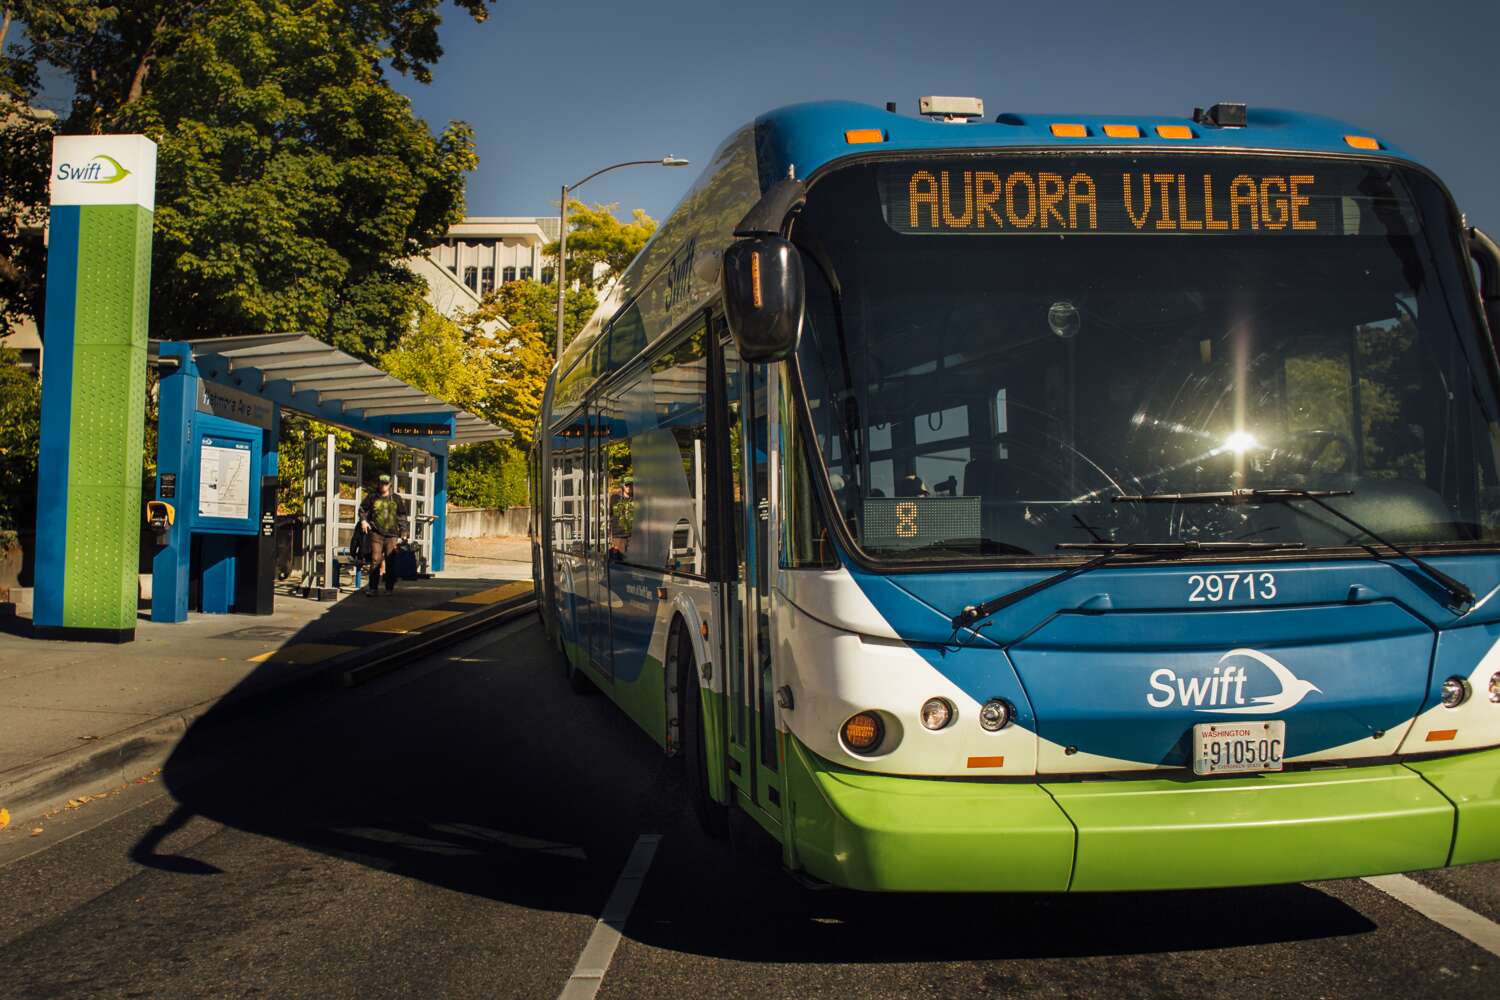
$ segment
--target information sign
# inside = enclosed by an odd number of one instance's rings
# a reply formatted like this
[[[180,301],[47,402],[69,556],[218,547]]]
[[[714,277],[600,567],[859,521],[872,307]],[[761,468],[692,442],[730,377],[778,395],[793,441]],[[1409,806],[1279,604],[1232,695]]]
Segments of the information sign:
[[[241,439],[206,436],[202,438],[200,456],[198,514],[203,517],[243,519],[249,516],[252,454],[250,442]]]

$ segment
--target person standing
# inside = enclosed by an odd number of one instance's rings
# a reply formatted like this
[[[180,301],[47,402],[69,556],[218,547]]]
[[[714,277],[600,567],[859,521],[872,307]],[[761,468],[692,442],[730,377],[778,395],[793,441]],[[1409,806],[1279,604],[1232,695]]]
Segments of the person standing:
[[[369,537],[369,558],[370,566],[367,596],[373,596],[378,593],[380,579],[388,556],[395,552],[406,516],[405,504],[402,498],[392,493],[390,475],[380,475],[377,491],[366,494],[360,506],[360,525]],[[395,572],[386,572],[385,577],[387,594],[394,590],[396,579]]]

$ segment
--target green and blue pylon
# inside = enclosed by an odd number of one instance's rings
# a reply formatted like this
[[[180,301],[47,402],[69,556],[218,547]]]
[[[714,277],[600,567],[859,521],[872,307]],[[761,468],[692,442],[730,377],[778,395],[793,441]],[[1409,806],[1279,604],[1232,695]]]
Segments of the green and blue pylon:
[[[137,603],[152,223],[154,210],[156,145],[144,136],[65,136],[54,139],[43,345],[44,349],[33,624],[41,635],[126,642],[134,637]]]

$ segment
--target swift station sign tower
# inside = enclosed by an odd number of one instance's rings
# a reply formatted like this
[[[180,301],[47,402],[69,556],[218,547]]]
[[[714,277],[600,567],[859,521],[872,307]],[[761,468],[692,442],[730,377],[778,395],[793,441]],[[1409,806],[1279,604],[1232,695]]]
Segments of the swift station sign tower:
[[[54,637],[122,641],[133,640],[136,619],[147,332],[156,157],[156,144],[142,135],[66,136],[54,139],[44,341],[46,351],[39,474],[34,623],[40,633]]]

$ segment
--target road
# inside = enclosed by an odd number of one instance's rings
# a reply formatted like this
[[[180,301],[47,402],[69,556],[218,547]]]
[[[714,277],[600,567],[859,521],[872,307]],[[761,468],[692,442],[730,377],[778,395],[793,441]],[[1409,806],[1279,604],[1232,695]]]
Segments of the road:
[[[1225,891],[1063,897],[873,896],[810,890],[700,834],[683,806],[679,770],[602,697],[573,696],[541,631],[529,618],[432,656],[366,687],[308,696],[270,716],[204,720],[158,779],[59,816],[39,836],[0,837],[0,997],[415,996],[553,998],[563,994],[616,886],[641,887],[602,980],[574,980],[572,990],[597,985],[600,998],[1120,996],[1489,997],[1500,995],[1500,958],[1361,880]],[[1500,865],[1414,876],[1488,921],[1500,921]],[[655,844],[643,881],[620,880],[634,850],[637,869]]]

